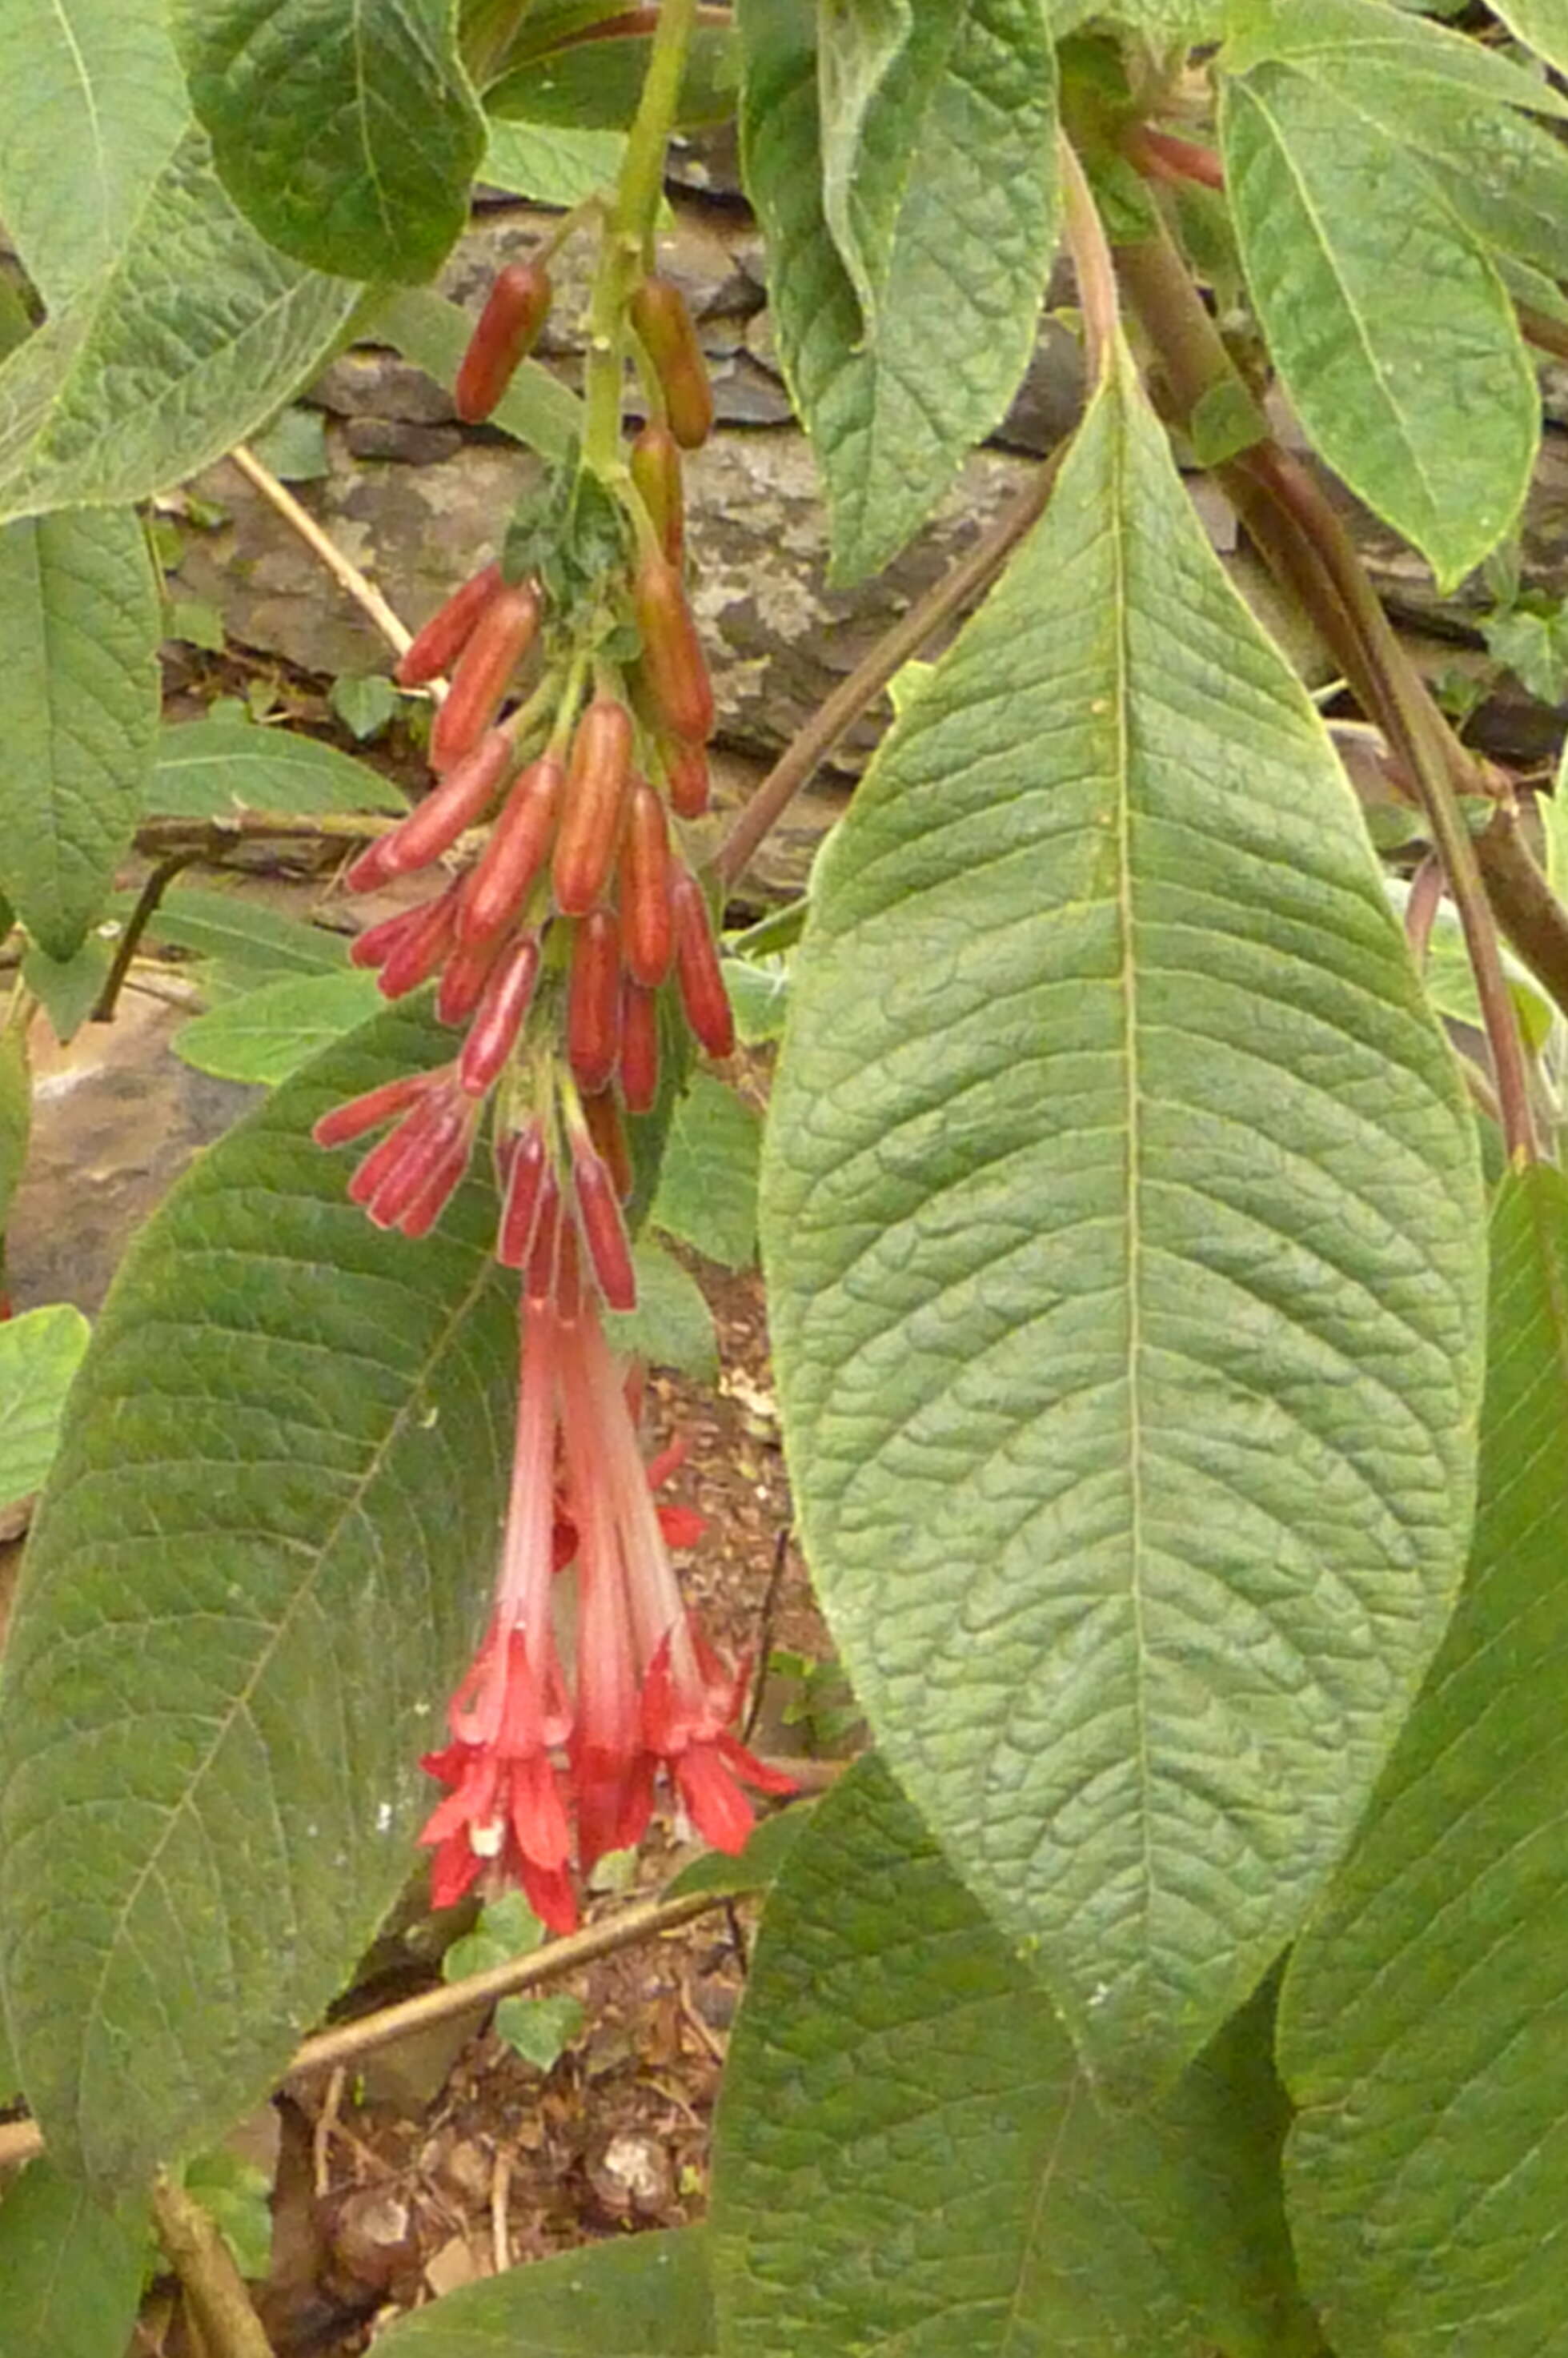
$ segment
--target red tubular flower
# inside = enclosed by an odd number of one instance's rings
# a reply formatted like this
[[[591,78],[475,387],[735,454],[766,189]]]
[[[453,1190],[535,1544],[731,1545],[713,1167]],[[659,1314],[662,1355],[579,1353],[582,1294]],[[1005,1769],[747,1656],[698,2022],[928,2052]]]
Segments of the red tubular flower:
[[[515,1449],[506,1529],[492,1622],[449,1709],[451,1742],[421,1764],[451,1789],[420,1833],[420,1842],[436,1849],[431,1898],[445,1906],[466,1891],[492,1861],[500,1874],[520,1881],[535,1913],[556,1931],[570,1931],[577,1918],[568,1868],[572,1841],[554,1758],[569,1732],[570,1717],[555,1645],[552,1611],[557,1321],[548,1309],[524,1318]]]

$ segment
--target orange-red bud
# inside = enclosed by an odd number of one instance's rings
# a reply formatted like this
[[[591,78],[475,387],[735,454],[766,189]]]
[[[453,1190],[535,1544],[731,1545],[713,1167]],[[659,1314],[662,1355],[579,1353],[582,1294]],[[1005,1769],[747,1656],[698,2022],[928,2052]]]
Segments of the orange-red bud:
[[[549,274],[543,263],[523,262],[506,265],[497,276],[460,364],[454,386],[454,406],[460,419],[471,424],[488,417],[503,394],[514,372],[537,340],[551,304],[552,287]]]
[[[396,665],[394,676],[402,687],[415,687],[426,685],[448,669],[465,645],[485,608],[503,585],[499,565],[492,562],[461,586],[445,603],[416,636]]]
[[[432,725],[429,754],[431,765],[438,773],[452,767],[475,747],[498,713],[515,667],[535,640],[541,615],[541,600],[535,584],[528,582],[502,588],[484,609],[458,659],[449,693]]]
[[[667,426],[650,420],[632,441],[629,459],[631,477],[648,512],[668,562],[678,568],[684,551],[684,497],[679,447]]]
[[[537,938],[530,934],[514,944],[499,961],[488,981],[459,1061],[459,1085],[470,1096],[483,1096],[495,1082],[511,1054],[532,999],[539,973],[540,955]]]
[[[722,977],[704,896],[695,878],[684,870],[676,878],[672,893],[675,915],[676,970],[682,1003],[694,1035],[709,1055],[719,1057],[730,1055],[735,1044],[733,1017]]]
[[[566,1032],[568,1061],[581,1089],[589,1096],[606,1087],[615,1068],[619,1047],[621,978],[620,929],[614,912],[599,907],[579,921],[572,947],[568,981]]]
[[[670,430],[682,449],[697,449],[706,440],[713,423],[713,399],[703,354],[688,308],[677,287],[665,277],[649,276],[635,288],[630,299],[631,319],[663,389]]]
[[[516,914],[546,859],[555,829],[563,778],[562,764],[547,754],[534,762],[514,783],[485,849],[466,882],[459,918],[459,939],[472,947],[494,937]]]
[[[375,881],[416,871],[449,849],[464,829],[475,823],[504,784],[516,760],[512,739],[503,730],[488,730],[474,747],[406,818],[372,848],[377,870]],[[351,889],[364,889],[356,880],[362,863],[357,861],[346,880]]]
[[[503,1215],[495,1255],[503,1266],[521,1271],[528,1262],[544,1199],[546,1179],[550,1176],[547,1149],[542,1126],[536,1117],[514,1142],[508,1165]]]
[[[622,1095],[629,1113],[644,1114],[652,1109],[657,1098],[660,1057],[658,1004],[655,992],[628,980],[624,985],[622,997],[619,1079]]]
[[[572,1174],[579,1224],[604,1301],[611,1310],[628,1311],[635,1307],[636,1289],[630,1246],[612,1180],[605,1163],[586,1136],[579,1135],[572,1139]]]
[[[609,880],[620,835],[633,744],[631,716],[619,701],[601,698],[589,704],[580,718],[572,744],[560,821],[552,860],[552,882],[557,905],[565,915],[582,916],[599,902]]]
[[[590,1138],[611,1174],[620,1198],[624,1202],[633,1191],[633,1172],[614,1093],[606,1091],[584,1100],[584,1114]]]
[[[663,726],[676,739],[701,744],[711,732],[715,715],[712,692],[696,629],[678,572],[657,554],[645,553],[633,581],[633,606],[642,642],[642,672],[649,698]]]
[[[680,817],[690,820],[702,817],[708,809],[709,789],[708,766],[705,750],[701,745],[678,741],[665,747],[666,778],[672,806]]]
[[[633,787],[619,868],[619,892],[624,969],[635,982],[652,988],[665,981],[674,953],[674,933],[670,897],[671,862],[667,825],[663,800],[652,786],[642,781]]]
[[[457,885],[452,885],[417,912],[418,921],[403,935],[381,965],[377,987],[387,999],[399,998],[426,981],[439,968],[454,941]]]

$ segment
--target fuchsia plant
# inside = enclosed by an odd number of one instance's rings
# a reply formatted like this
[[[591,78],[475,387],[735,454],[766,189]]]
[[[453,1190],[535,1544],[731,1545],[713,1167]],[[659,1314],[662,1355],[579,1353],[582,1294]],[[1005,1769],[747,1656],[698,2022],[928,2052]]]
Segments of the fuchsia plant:
[[[1537,355],[1568,355],[1568,30],[1552,0],[1435,13],[1383,0],[9,0],[0,23],[0,211],[27,284],[0,316],[0,877],[21,952],[0,1042],[0,1196],[26,1152],[28,1038],[112,1010],[146,941],[203,938],[189,869],[256,839],[342,843],[343,895],[419,893],[337,946],[296,927],[291,974],[217,985],[181,1049],[220,1069],[282,1037],[272,1094],[192,1167],[131,1248],[64,1406],[58,1306],[5,1326],[16,1496],[43,1484],[0,1675],[0,2097],[2,2342],[119,2358],[139,2298],[148,2214],[215,2351],[260,2358],[261,2327],[179,2175],[243,2110],[389,2036],[385,2017],[321,2027],[416,1870],[438,1909],[515,1880],[556,1939],[502,1972],[514,1989],[738,1899],[761,1912],[697,2223],[516,2267],[390,2323],[388,2350],[687,2358],[1567,2358],[1562,2214],[1568,1479],[1568,826],[1563,777],[1513,775],[1458,736],[1371,585],[1366,549],[1454,627],[1500,598],[1539,654],[1565,593],[1531,489],[1546,431]],[[708,586],[716,390],[661,227],[670,140],[733,128],[751,229],[722,299],[766,283],[767,321],[717,330],[735,377],[774,355],[823,488],[834,596],[1005,478],[1002,513],[892,622],[739,811],[713,808],[708,760],[732,660]],[[795,1530],[870,1744],[825,1800],[752,1822],[791,1782],[745,1733],[754,1663],[721,1661],[681,1591],[701,1519],[661,1498],[680,1444],[647,1457],[632,1349],[685,1348],[660,1223],[742,1260],[758,1232]],[[160,600],[144,523],[226,450],[373,616],[428,722],[429,782],[393,816],[385,778],[248,720],[159,724]],[[384,342],[448,385],[460,421],[532,450],[518,509],[416,636],[245,443],[354,336]],[[726,934],[757,845],[891,681],[898,710],[795,904]],[[481,186],[509,173],[556,207],[466,312],[431,288]],[[1036,463],[977,452],[1023,436],[1045,301],[1083,359],[1073,428]],[[628,1907],[585,1895],[664,1810],[721,1854]],[[711,1068],[784,1009],[755,1201],[752,1118]],[[111,952],[96,933],[133,841],[147,870]],[[1201,472],[1244,549],[1222,561],[1188,492]]]

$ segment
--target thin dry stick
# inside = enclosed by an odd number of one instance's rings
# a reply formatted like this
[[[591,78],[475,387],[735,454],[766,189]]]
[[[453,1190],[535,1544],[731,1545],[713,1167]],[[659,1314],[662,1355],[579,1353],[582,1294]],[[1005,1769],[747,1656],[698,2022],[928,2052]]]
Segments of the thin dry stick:
[[[1087,379],[1091,387],[1098,384],[1106,371],[1119,322],[1119,295],[1109,248],[1088,183],[1071,143],[1059,132],[1056,145],[1063,191],[1065,235],[1076,276],[1084,327]]]
[[[929,639],[989,584],[1044,510],[1067,446],[1064,445],[1041,465],[1012,505],[931,590],[896,622],[800,730],[741,809],[712,862],[714,875],[724,885],[734,883],[797,792],[906,662],[916,656]]]
[[[398,655],[406,652],[413,636],[377,588],[336,545],[308,513],[246,446],[238,445],[229,454],[232,461],[292,528],[371,620]]]
[[[273,2358],[272,2350],[224,2238],[207,2212],[162,2170],[153,2184],[152,2211],[159,2242],[174,2270],[201,2334],[214,2358]]]

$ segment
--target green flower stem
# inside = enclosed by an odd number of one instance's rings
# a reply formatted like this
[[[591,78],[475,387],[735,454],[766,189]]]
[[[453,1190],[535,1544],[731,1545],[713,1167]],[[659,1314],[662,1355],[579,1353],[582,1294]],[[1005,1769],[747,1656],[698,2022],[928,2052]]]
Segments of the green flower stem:
[[[697,11],[697,0],[665,0],[658,13],[647,70],[603,241],[590,303],[584,394],[586,413],[584,463],[603,481],[610,481],[619,462],[625,303],[630,289],[647,264],[663,180],[664,165]]]

